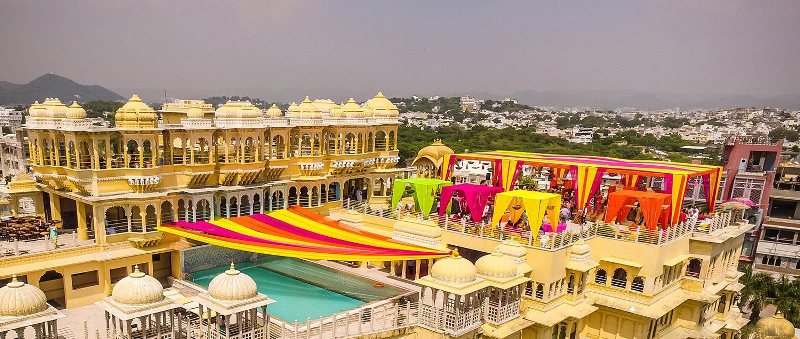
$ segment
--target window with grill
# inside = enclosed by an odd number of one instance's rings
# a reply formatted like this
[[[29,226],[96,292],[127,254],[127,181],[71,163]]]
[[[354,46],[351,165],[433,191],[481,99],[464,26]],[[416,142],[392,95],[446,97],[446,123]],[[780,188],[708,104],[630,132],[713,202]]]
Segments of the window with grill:
[[[635,292],[643,292],[644,286],[644,279],[641,277],[635,277],[632,282],[631,285],[631,290]]]
[[[595,277],[595,281],[597,284],[601,284],[605,285],[606,284],[607,276],[606,271],[602,269],[600,269],[596,272]]]

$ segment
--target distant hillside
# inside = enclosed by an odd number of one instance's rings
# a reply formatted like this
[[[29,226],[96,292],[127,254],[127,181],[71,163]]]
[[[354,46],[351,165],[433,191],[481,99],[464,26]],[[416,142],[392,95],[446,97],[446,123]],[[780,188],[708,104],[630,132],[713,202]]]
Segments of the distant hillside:
[[[703,95],[681,94],[627,90],[551,90],[545,91],[525,90],[510,95],[521,103],[539,106],[586,106],[602,108],[630,107],[645,108],[672,108],[678,106],[685,108],[703,107],[707,108],[722,107],[778,107],[794,109],[800,107],[800,96],[794,95],[786,95],[767,97],[748,95]]]
[[[0,81],[0,92],[1,92],[15,88],[21,86],[21,85],[9,82],[4,81]]]
[[[15,84],[8,82],[0,81],[0,105],[26,105],[36,101],[42,101],[48,97],[55,97],[59,98],[64,102],[70,102],[74,100],[81,102],[85,102],[97,100],[125,100],[122,96],[101,86],[95,85],[82,85],[64,77],[49,73],[37,78],[26,84]]]

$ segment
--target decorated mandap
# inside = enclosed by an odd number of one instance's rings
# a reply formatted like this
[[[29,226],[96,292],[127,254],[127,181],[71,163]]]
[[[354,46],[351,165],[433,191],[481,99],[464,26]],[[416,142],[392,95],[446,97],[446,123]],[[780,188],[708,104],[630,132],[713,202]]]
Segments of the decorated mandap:
[[[664,178],[664,193],[670,196],[668,223],[673,224],[678,220],[683,204],[683,199],[690,179],[699,178],[702,182],[707,201],[716,201],[719,190],[719,182],[722,172],[722,167],[717,166],[645,160],[630,160],[593,156],[544,154],[506,151],[492,151],[450,155],[446,167],[442,172],[442,179],[450,178],[457,160],[473,160],[488,161],[493,164],[493,172],[492,183],[508,192],[513,188],[522,171],[522,166],[546,167],[552,170],[555,175],[561,177],[569,175],[571,184],[575,191],[574,198],[575,207],[582,209],[599,189],[604,173],[615,173],[623,176],[623,185],[628,188],[633,188],[646,177],[653,178]],[[708,204],[709,212],[713,212],[714,204]]]
[[[535,236],[539,233],[544,221],[551,227],[551,231],[556,230],[556,226],[552,225],[558,225],[559,211],[561,204],[561,196],[556,194],[532,191],[519,190],[515,190],[497,194],[495,200],[495,207],[492,219],[492,224],[495,225],[502,219],[506,210],[510,211],[508,217],[512,224],[518,220],[523,212],[527,214],[531,233]]]
[[[315,212],[294,205],[286,210],[278,210],[271,213],[195,222],[179,222],[159,227],[160,231],[223,247],[263,254],[319,260],[375,261],[429,259],[447,256],[448,252],[401,242],[387,237],[348,226],[327,218]]]
[[[463,197],[465,203],[469,210],[471,219],[475,222],[481,221],[484,210],[490,199],[494,198],[496,194],[502,192],[503,188],[490,186],[465,183],[461,184],[446,186],[441,189],[441,198],[439,208],[439,215],[444,215],[447,211],[448,207],[451,203],[454,193],[458,192],[459,197]]]
[[[411,178],[407,179],[398,179],[393,182],[392,193],[391,208],[395,209],[402,198],[407,188],[413,189],[413,198],[416,210],[420,211],[423,215],[427,216],[433,207],[436,196],[442,191],[443,187],[452,185],[451,181],[428,178]]]

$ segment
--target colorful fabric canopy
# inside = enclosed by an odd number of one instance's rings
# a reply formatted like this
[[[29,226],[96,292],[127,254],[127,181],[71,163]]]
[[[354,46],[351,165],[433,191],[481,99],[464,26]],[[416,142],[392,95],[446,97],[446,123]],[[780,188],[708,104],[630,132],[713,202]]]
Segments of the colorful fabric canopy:
[[[644,191],[626,190],[620,190],[608,194],[608,203],[605,218],[605,222],[612,222],[618,218],[625,205],[629,205],[638,200],[643,213],[644,221],[647,229],[656,229],[661,218],[664,206],[671,204],[671,196],[668,194]],[[678,219],[672,219],[669,221],[673,224]],[[662,220],[663,223],[666,227],[666,220]]]
[[[495,197],[495,208],[492,220],[492,225],[497,225],[505,212],[515,199],[519,199],[524,209],[528,216],[528,220],[531,231],[534,235],[538,234],[546,214],[551,225],[558,225],[559,210],[561,203],[561,196],[557,194],[547,193],[534,191],[516,190],[506,192],[498,193]]]
[[[447,207],[450,202],[454,192],[462,192],[461,196],[465,197],[466,203],[469,208],[471,217],[474,222],[480,222],[485,207],[489,199],[493,197],[498,193],[504,190],[499,187],[471,184],[459,184],[443,187],[441,191],[441,198],[439,206],[439,215],[443,215],[447,212]]]
[[[414,199],[418,208],[423,215],[427,216],[431,210],[436,196],[442,187],[452,185],[452,182],[444,180],[425,178],[411,178],[407,179],[396,179],[393,184],[391,206],[392,209],[396,208],[397,204],[401,199],[407,185],[411,185],[414,190]]]
[[[593,195],[600,183],[604,172],[615,173],[625,175],[625,184],[629,187],[636,184],[643,177],[665,177],[665,191],[671,195],[671,219],[678,220],[689,178],[702,177],[709,209],[712,213],[719,190],[722,167],[718,166],[647,160],[631,160],[592,156],[570,155],[560,155],[504,151],[493,151],[450,155],[447,170],[442,173],[443,180],[449,178],[456,160],[462,159],[490,161],[495,165],[493,182],[497,182],[507,190],[514,184],[522,165],[526,165],[569,170],[575,183],[575,198],[576,208],[583,208],[588,200]]]
[[[378,261],[438,258],[448,255],[447,252],[401,242],[390,238],[348,226],[322,216],[315,212],[294,205],[287,210],[274,211],[268,214],[260,214],[209,221],[191,222],[179,222],[158,227],[160,231],[219,246],[255,253],[318,260]]]

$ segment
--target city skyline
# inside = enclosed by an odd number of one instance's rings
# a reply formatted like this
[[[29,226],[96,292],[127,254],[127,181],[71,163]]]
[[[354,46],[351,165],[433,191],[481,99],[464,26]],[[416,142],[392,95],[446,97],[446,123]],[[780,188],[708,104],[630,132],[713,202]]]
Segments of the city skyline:
[[[0,80],[25,83],[46,72],[63,75],[81,83],[103,85],[125,96],[133,92],[156,97],[166,89],[171,97],[201,97],[209,95],[245,95],[286,100],[301,98],[304,94],[341,100],[345,92],[369,98],[376,87],[397,96],[470,93],[485,93],[500,96],[529,93],[535,98],[569,93],[585,97],[653,95],[655,101],[674,95],[684,102],[696,97],[723,98],[744,95],[760,98],[791,97],[800,89],[800,68],[793,67],[799,47],[792,41],[799,29],[800,4],[777,1],[766,6],[751,2],[667,3],[663,4],[624,2],[586,6],[577,3],[535,4],[506,2],[494,3],[401,3],[339,2],[316,4],[303,2],[239,3],[235,6],[186,3],[18,3],[4,2],[0,14],[0,28],[11,33],[0,36],[0,43],[6,50],[0,64]]]

